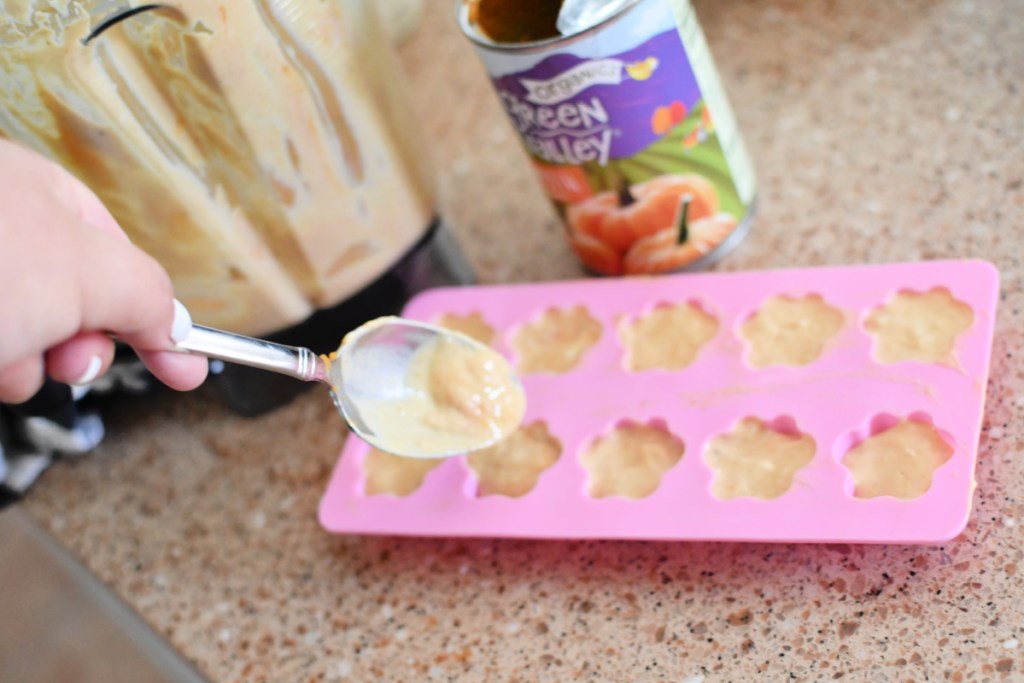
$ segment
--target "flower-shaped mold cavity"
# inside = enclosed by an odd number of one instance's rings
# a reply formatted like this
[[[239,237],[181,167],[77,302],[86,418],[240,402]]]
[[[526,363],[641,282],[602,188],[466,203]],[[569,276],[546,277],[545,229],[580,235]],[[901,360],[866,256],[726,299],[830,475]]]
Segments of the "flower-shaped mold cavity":
[[[663,421],[653,421],[645,425],[626,421],[619,424],[608,434],[597,438],[583,453],[580,458],[581,464],[588,473],[587,493],[594,498],[617,496],[633,499],[639,499],[651,495],[658,487],[665,473],[680,461],[684,453],[684,442],[668,431]]]
[[[550,308],[537,319],[523,326],[516,332],[512,345],[517,354],[519,371],[524,374],[547,372],[552,373],[565,373],[577,366],[587,351],[597,343],[602,333],[602,324],[591,315],[584,306],[579,305],[569,309]]]
[[[410,495],[421,486],[427,474],[441,463],[442,459],[426,459],[397,456],[371,448],[363,462],[363,470],[365,478],[364,490],[367,495],[379,495],[384,494],[402,497]]]
[[[510,497],[521,497],[533,489],[542,473],[557,461],[562,451],[562,443],[550,434],[544,421],[536,421],[522,426],[509,437],[491,447],[471,453],[467,458],[467,463],[478,481],[477,496],[502,495]]]
[[[800,432],[792,418],[782,417],[767,423],[756,417],[745,417],[730,432],[717,436],[708,443],[704,455],[704,461],[714,472],[712,494],[719,499],[728,500],[743,497],[749,497],[768,500],[783,496],[791,487],[796,473],[811,462],[816,450],[816,443],[810,435]]]
[[[881,363],[890,364],[906,361],[915,361],[941,364],[956,367],[958,363],[954,350],[957,337],[971,327],[975,316],[970,306],[954,298],[947,288],[935,288],[927,292],[901,291],[889,300],[886,304],[871,311],[864,323],[865,330],[874,338],[874,357]]]
[[[697,303],[660,304],[648,313],[637,319],[623,321],[620,328],[620,336],[627,350],[625,365],[629,371],[662,370],[680,370],[692,364],[702,349],[717,333],[719,325],[717,319],[706,312]]]
[[[822,355],[828,343],[840,332],[845,320],[844,314],[824,301],[820,295],[812,294],[799,298],[776,296],[767,299],[756,313],[741,325],[739,333],[747,348],[747,362],[754,368],[782,365],[803,366],[812,363]]]
[[[872,418],[867,436],[861,433],[850,434],[840,445],[843,450],[842,463],[850,471],[854,484],[854,497],[867,499],[883,496],[909,500],[922,496],[930,488],[935,470],[947,462],[954,453],[952,438],[935,427],[927,414],[913,413],[904,420],[885,413]]]
[[[484,344],[492,345],[495,337],[495,330],[477,310],[465,315],[446,313],[437,318],[436,323],[441,326],[464,334]]]

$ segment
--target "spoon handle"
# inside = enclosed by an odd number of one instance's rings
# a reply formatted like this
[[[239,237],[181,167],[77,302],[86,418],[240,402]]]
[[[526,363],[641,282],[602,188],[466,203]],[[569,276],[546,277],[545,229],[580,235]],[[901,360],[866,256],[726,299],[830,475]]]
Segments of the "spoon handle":
[[[279,373],[304,381],[328,381],[326,367],[322,359],[308,348],[288,346],[199,325],[193,325],[186,339],[177,343],[173,350],[194,353],[221,360]]]

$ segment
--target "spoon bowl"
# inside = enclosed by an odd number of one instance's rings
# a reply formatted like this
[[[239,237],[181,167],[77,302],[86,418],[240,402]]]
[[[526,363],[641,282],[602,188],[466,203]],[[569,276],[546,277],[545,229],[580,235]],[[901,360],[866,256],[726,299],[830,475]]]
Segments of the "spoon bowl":
[[[327,372],[331,389],[331,396],[339,412],[358,435],[372,445],[386,451],[389,441],[386,431],[379,426],[375,429],[363,415],[359,408],[371,402],[388,401],[396,404],[410,399],[415,391],[408,383],[409,370],[415,356],[424,347],[439,337],[450,333],[436,326],[393,318],[383,318],[358,328],[346,336],[329,365]],[[399,453],[408,457],[444,457],[459,454],[446,451]]]
[[[631,0],[563,0],[556,23],[557,30],[564,36],[574,35],[590,28],[612,17],[624,7],[630,4]]]
[[[347,334],[336,352],[321,357],[306,348],[283,345],[194,324],[188,336],[172,349],[276,372],[305,381],[317,381],[327,383],[336,408],[355,434],[376,448],[397,455],[416,458],[446,458],[493,445],[518,425],[525,405],[520,381],[504,359],[489,347],[462,334],[433,325],[394,317],[376,319]],[[415,421],[431,408],[433,387],[421,386],[425,372],[441,378],[468,367],[467,360],[479,357],[478,372],[467,377],[481,384],[478,390],[471,385],[468,405],[447,409],[446,423],[476,428],[472,413],[481,403],[481,397],[513,398],[497,406],[496,415],[505,426],[498,430],[493,421],[486,422],[487,430],[473,429],[449,439],[443,429],[420,425]],[[426,369],[431,353],[444,344],[462,354],[452,368]],[[418,438],[409,438],[410,431],[418,427]],[[437,416],[426,414],[428,424]],[[503,379],[497,385],[494,377]],[[457,379],[464,383],[466,375]]]

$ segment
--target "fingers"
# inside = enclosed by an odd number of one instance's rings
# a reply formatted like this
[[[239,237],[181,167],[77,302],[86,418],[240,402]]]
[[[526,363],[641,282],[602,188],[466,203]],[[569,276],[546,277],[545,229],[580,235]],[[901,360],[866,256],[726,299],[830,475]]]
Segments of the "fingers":
[[[46,355],[46,371],[54,380],[73,385],[80,385],[92,382],[108,370],[113,360],[114,344],[108,336],[100,333],[81,333],[72,339],[53,348]],[[184,391],[195,389],[205,381],[208,373],[208,360],[204,357],[173,352],[139,351],[139,355],[146,367],[162,382],[173,389]]]
[[[172,388],[181,391],[193,390],[204,382],[208,371],[208,361],[202,357],[168,351],[174,339],[186,336],[191,326],[191,320],[185,308],[174,301],[171,283],[165,271],[155,261],[125,240],[97,232],[93,236],[88,257],[82,261],[90,264],[88,272],[82,271],[81,290],[82,329],[108,330],[133,347],[149,370],[161,381]],[[84,370],[89,360],[82,357],[85,352],[80,348],[74,348],[74,359],[67,359],[69,377],[72,369]],[[105,359],[101,367],[104,371],[109,364]]]
[[[173,352],[138,351],[139,355],[146,367],[159,379],[168,386],[179,391],[188,391],[196,388],[204,382],[208,373],[208,362],[205,357]]]
[[[129,240],[112,215],[97,196],[84,184],[61,168],[57,167],[60,177],[67,187],[68,204],[76,211],[81,222],[124,240]]]
[[[208,359],[202,356],[193,356],[185,353],[137,350],[138,354],[149,370],[169,387],[182,391],[194,389],[205,381],[209,366]],[[179,301],[174,300],[174,314],[170,336],[174,342],[181,342],[187,338],[192,328],[192,321],[189,312]]]
[[[109,212],[87,187],[69,175],[69,192],[83,222],[101,229],[105,235],[95,234],[91,254],[82,261],[88,264],[88,271],[82,273],[82,328],[108,330],[133,347],[153,374],[171,388],[183,391],[194,389],[203,383],[208,373],[208,361],[204,358],[162,351],[170,347],[176,334],[186,334],[192,322],[183,306],[174,303],[172,286],[164,269],[154,260],[129,242]],[[83,344],[73,344],[68,357],[58,356],[67,367],[49,366],[50,372],[67,372],[61,377],[78,377],[80,384],[82,375],[71,374],[74,367],[88,375],[95,363],[96,354],[85,360]],[[101,374],[109,367],[108,356],[99,353]],[[93,352],[109,347],[112,355],[112,343],[94,348]],[[104,343],[95,335],[91,340],[97,345]],[[132,283],[130,287],[115,287],[126,282]]]
[[[41,388],[44,380],[44,369],[55,380],[72,385],[87,384],[95,380],[109,369],[113,358],[114,349],[112,341],[104,335],[95,333],[84,333],[48,351],[45,361],[42,356],[33,356],[9,365],[0,370],[0,403],[18,404],[28,400]],[[158,379],[171,388],[180,391],[188,391],[196,388],[204,382],[208,373],[208,360],[204,357],[172,352],[139,351],[139,355],[145,365]]]
[[[105,373],[112,363],[114,352],[114,344],[108,336],[100,333],[82,333],[50,350],[46,356],[46,368],[49,375],[55,380],[69,384],[87,384]],[[136,351],[148,369],[163,383],[176,390],[185,391],[195,389],[204,382],[208,373],[208,362],[205,357],[173,352]]]
[[[49,350],[46,355],[46,370],[50,377],[60,382],[73,385],[83,385],[91,382],[103,374],[111,365],[114,354],[114,344],[107,335],[95,332],[83,332]]]
[[[191,389],[206,377],[206,359],[164,353],[171,347],[175,310],[171,282],[165,270],[148,254],[132,244],[94,193],[60,167],[25,148],[0,139],[0,315],[0,401],[26,400],[41,384],[45,367],[58,382],[81,383],[93,380],[109,366],[114,349],[106,334],[111,333],[137,350],[158,378],[179,389]]]
[[[51,192],[58,204],[71,210],[81,222],[108,233],[127,240],[126,236],[112,215],[97,196],[81,181],[55,162],[11,141],[0,139],[0,153],[9,164],[26,182],[28,189]]]
[[[109,331],[137,350],[167,350],[172,344],[171,334],[174,315],[173,292],[169,276],[156,261],[126,240],[95,230],[85,230],[88,234],[82,237],[81,252],[82,256],[77,262],[79,306],[81,312],[80,329]]]
[[[0,369],[0,402],[14,404],[23,403],[32,397],[42,386],[44,377],[44,364],[41,356],[31,356]]]
[[[155,260],[129,242],[108,211],[90,190],[56,164],[18,145],[0,140],[0,242],[3,246],[0,263],[0,317],[6,324],[0,328],[0,366],[49,348],[82,331],[111,331],[134,346],[149,350],[167,349],[173,311],[171,283],[167,274]]]

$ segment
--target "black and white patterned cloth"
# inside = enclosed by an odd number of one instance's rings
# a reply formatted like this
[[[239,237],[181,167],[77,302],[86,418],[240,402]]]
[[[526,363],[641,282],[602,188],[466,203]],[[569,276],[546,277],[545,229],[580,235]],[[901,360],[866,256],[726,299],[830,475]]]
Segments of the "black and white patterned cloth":
[[[119,392],[142,394],[151,390],[155,381],[136,358],[117,359],[105,375],[89,386],[71,387],[48,380],[41,390],[28,402],[17,405],[0,404],[0,507],[15,501],[25,494],[48,467],[60,458],[82,456],[93,450],[104,439],[105,431],[100,411],[101,396]]]

